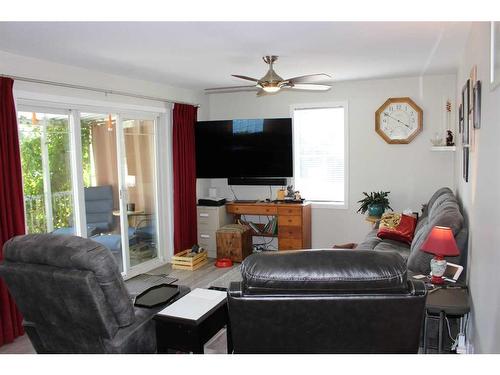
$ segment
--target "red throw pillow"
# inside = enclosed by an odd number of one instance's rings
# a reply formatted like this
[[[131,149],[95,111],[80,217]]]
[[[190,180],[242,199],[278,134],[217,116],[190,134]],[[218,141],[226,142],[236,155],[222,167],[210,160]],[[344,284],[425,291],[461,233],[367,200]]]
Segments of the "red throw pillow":
[[[409,245],[413,239],[417,221],[415,217],[402,214],[390,213],[383,215],[380,221],[379,228],[377,236],[382,239],[389,239],[405,243]]]

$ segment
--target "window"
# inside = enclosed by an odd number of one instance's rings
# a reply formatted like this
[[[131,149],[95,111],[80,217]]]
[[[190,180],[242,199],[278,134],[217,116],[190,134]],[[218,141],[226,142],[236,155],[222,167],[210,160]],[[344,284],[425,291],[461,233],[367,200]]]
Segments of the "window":
[[[20,112],[18,114],[18,123],[25,207],[27,233],[49,233],[57,229],[71,226],[73,222],[73,208],[71,170],[70,158],[69,123],[69,114],[59,114],[40,112]]]
[[[300,191],[301,195],[307,199],[314,202],[332,203],[344,207],[346,206],[347,198],[347,104],[318,106],[300,107],[293,108],[294,159],[294,171],[295,189]]]

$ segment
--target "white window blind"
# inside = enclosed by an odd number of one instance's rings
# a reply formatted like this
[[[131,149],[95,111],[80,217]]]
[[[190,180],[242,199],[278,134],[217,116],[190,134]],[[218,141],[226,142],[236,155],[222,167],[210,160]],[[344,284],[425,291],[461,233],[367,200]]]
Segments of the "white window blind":
[[[308,200],[322,202],[345,203],[345,197],[346,164],[345,157],[345,107],[295,109],[293,114],[294,138],[294,170],[295,189],[299,190],[302,196]]]

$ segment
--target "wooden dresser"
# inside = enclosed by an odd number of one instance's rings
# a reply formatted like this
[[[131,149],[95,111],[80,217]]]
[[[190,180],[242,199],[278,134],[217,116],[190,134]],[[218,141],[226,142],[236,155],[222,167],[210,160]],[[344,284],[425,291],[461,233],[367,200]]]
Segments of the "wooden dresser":
[[[288,250],[311,249],[311,203],[296,204],[292,203],[266,203],[262,202],[256,203],[247,203],[231,202],[226,204],[226,209],[228,214],[233,214],[236,222],[243,215],[253,215],[276,216],[278,224],[278,235],[261,233],[252,232],[253,236],[274,237],[278,237],[278,250]],[[265,225],[258,225],[261,228]]]

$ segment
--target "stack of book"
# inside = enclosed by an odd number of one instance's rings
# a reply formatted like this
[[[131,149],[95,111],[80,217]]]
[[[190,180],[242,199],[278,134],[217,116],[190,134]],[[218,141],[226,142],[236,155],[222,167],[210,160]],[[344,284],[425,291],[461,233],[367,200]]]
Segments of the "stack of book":
[[[247,226],[248,224],[253,230],[255,232],[260,235],[261,231],[257,225],[255,223],[251,222],[247,222]]]
[[[240,219],[239,224],[247,225],[247,226],[251,227],[253,231],[257,234],[277,235],[278,229],[277,223],[277,219],[276,217],[272,217],[268,222],[267,224],[263,226],[250,221],[244,221]]]
[[[276,217],[272,217],[264,227],[263,230],[266,233],[274,235],[277,235],[277,219]]]

